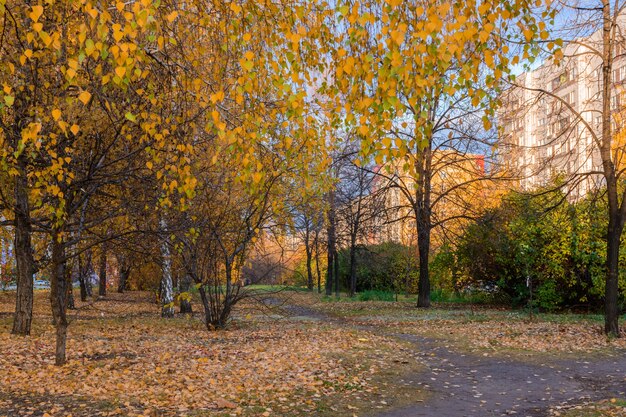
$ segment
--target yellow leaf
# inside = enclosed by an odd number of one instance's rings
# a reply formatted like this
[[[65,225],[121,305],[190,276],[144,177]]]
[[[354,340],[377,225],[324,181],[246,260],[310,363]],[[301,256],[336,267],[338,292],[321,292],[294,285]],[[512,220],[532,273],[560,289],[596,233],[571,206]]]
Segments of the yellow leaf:
[[[177,11],[173,11],[166,17],[167,21],[171,23],[172,22],[175,20],[178,15],[178,13]]]
[[[345,64],[343,65],[343,69],[347,74],[351,74],[354,67],[355,61],[353,57],[348,57],[346,60]]]
[[[32,7],[32,10],[29,16],[33,21],[33,22],[37,22],[42,14],[43,14],[44,9],[43,6],[39,5],[37,5]]]
[[[60,118],[62,113],[61,112],[59,109],[53,109],[51,113],[54,120],[56,121]]]
[[[532,40],[534,33],[533,31],[527,28],[527,29],[524,30],[523,33],[526,40],[527,41],[528,41]]]
[[[71,126],[70,130],[73,135],[77,135],[80,129],[81,128],[77,125],[75,124]]]
[[[239,14],[241,12],[242,8],[242,7],[237,4],[237,3],[233,1],[233,2],[230,3],[230,8],[235,14]]]
[[[40,31],[39,34],[40,37],[46,46],[48,46],[51,44],[52,40],[52,39],[48,33],[44,31]]]
[[[122,78],[125,76],[126,72],[126,68],[124,67],[116,67],[115,72],[115,73],[118,77]]]
[[[223,91],[219,91],[218,93],[212,94],[210,98],[212,103],[215,104],[215,103],[224,99],[224,93]]]
[[[86,106],[91,98],[91,93],[90,93],[87,91],[83,91],[78,95],[78,99]]]

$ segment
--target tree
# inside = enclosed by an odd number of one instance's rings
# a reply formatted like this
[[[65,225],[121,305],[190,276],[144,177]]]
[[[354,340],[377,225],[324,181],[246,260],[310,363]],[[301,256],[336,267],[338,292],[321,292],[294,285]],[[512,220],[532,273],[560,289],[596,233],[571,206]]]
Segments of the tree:
[[[375,219],[381,216],[384,208],[382,199],[384,188],[375,188],[376,175],[371,167],[359,166],[347,161],[339,169],[339,180],[336,186],[337,190],[339,225],[347,241],[349,262],[349,272],[348,289],[351,297],[355,296],[357,284],[357,245],[366,241],[368,234],[371,230]]]
[[[430,287],[428,264],[433,217],[432,206],[441,197],[432,195],[433,160],[438,146],[460,152],[464,160],[472,149],[467,147],[455,148],[455,139],[459,145],[468,132],[459,128],[464,114],[483,121],[487,131],[498,100],[493,91],[510,70],[511,58],[503,40],[509,35],[523,38],[541,32],[530,10],[533,6],[525,1],[506,1],[494,3],[456,2],[410,2],[390,1],[383,4],[376,2],[338,6],[337,11],[342,33],[350,34],[332,52],[333,88],[324,91],[338,92],[341,98],[331,103],[336,122],[355,126],[361,138],[361,154],[373,157],[378,165],[394,160],[413,180],[405,196],[412,202],[417,232],[420,263],[420,278],[418,306],[427,307],[430,303]],[[532,44],[527,43],[524,53],[532,53]],[[452,141],[445,145],[448,133],[452,134]]]
[[[623,79],[619,67],[624,55],[623,15],[626,3],[621,1],[600,0],[590,3],[557,3],[562,22],[562,29],[557,32],[559,39],[544,37],[546,45],[561,44],[566,45],[549,56],[549,65],[542,69],[544,77],[554,77],[548,85],[532,85],[523,78],[514,84],[518,89],[511,92],[521,91],[530,93],[528,100],[522,100],[522,105],[545,107],[553,138],[548,133],[537,146],[537,152],[553,154],[550,158],[555,159],[557,152],[567,154],[566,162],[557,163],[540,157],[537,168],[546,167],[566,172],[568,176],[565,186],[574,198],[580,198],[583,193],[602,184],[606,186],[605,196],[608,205],[606,242],[605,315],[605,332],[616,337],[620,335],[619,323],[619,255],[626,216],[626,192],[621,185],[623,171],[624,143],[624,127],[620,99],[621,94],[615,85]],[[584,93],[587,97],[570,94],[566,84],[575,79],[583,79],[590,88]]]
[[[69,283],[67,271],[67,260],[79,253],[73,251],[77,246],[73,239],[83,239],[85,230],[94,228],[119,214],[119,206],[102,196],[123,186],[123,179],[135,170],[138,161],[145,165],[146,149],[161,150],[178,144],[165,141],[163,134],[152,127],[160,120],[157,113],[148,111],[161,91],[158,76],[147,80],[153,72],[155,61],[148,56],[157,26],[155,3],[147,2],[128,4],[118,3],[114,9],[100,10],[94,2],[73,2],[31,6],[29,1],[0,5],[6,35],[2,46],[11,58],[1,68],[0,78],[4,84],[2,116],[2,135],[11,135],[10,140],[2,142],[3,169],[17,182],[22,181],[19,168],[23,167],[27,183],[21,188],[27,194],[20,201],[31,199],[36,203],[38,230],[46,235],[50,245],[51,303],[57,334],[56,364],[65,363],[65,343],[68,325],[66,312]],[[21,203],[20,215],[26,216],[19,233],[28,233],[28,225],[33,225],[33,208]],[[31,253],[25,246],[20,255]],[[83,215],[86,206],[89,215]]]

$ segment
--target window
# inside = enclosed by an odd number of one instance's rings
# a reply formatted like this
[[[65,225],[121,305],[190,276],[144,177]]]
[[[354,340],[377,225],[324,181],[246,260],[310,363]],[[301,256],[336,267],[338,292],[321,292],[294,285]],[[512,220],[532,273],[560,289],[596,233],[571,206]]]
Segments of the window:
[[[622,67],[614,69],[612,73],[613,81],[615,83],[622,83],[626,78],[626,66],[622,66]]]
[[[563,97],[562,97],[565,102],[571,105],[575,106],[576,102],[575,97],[575,91],[572,91],[564,95]]]
[[[566,70],[553,79],[551,83],[552,85],[552,90],[554,90],[558,88],[562,85],[566,83],[575,79],[576,75],[575,67]]]
[[[561,80],[560,76],[553,79],[551,85],[551,89],[553,90],[557,89],[560,85],[561,84],[560,80]]]
[[[621,105],[621,101],[620,96],[621,95],[617,94],[611,97],[611,109],[614,111],[619,109]]]

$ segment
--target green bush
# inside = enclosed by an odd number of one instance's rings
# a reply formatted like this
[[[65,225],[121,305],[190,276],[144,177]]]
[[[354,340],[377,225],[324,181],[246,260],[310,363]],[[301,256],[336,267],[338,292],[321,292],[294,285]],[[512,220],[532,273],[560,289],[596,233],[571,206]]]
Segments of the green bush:
[[[559,309],[563,304],[563,298],[556,286],[556,282],[552,280],[551,281],[547,281],[542,284],[537,288],[536,297],[536,301],[535,305],[546,311],[552,312]]]
[[[415,248],[409,247],[393,242],[386,242],[381,244],[356,247],[356,261],[357,293],[367,291],[380,291],[394,293],[415,292],[417,283],[418,267]],[[344,290],[349,288],[349,249],[344,249],[339,252],[339,277],[341,286]]]
[[[528,306],[530,293],[527,283],[530,278],[534,286],[533,305],[541,310],[550,311],[567,308],[586,308],[600,309],[603,304],[606,243],[605,239],[607,216],[605,203],[590,198],[571,204],[560,191],[547,190],[538,197],[516,194],[509,194],[498,207],[492,209],[467,227],[457,244],[455,260],[462,276],[458,281],[472,288],[485,288],[496,289],[505,295],[515,306]],[[620,256],[620,284],[622,304],[626,293],[626,246],[622,246]]]

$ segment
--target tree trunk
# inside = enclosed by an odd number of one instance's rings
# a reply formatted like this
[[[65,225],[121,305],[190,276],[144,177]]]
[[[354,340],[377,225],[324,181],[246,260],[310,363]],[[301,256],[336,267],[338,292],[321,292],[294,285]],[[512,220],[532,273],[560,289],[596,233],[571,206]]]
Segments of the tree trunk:
[[[609,0],[603,0],[603,37],[602,90],[602,138],[600,151],[607,190],[609,222],[607,232],[607,268],[605,282],[605,334],[620,337],[618,322],[619,316],[618,302],[619,292],[618,285],[619,263],[619,252],[621,236],[624,227],[622,211],[624,207],[624,198],[619,203],[616,168],[612,156],[612,121],[610,105],[613,87],[611,73],[613,65],[613,48],[611,35],[613,28],[611,8]]]
[[[328,296],[332,295],[332,288],[334,268],[333,269],[334,261],[333,252],[329,246],[327,253],[327,271],[325,287],[325,295]]]
[[[171,318],[175,315],[172,276],[171,265],[171,258],[167,232],[167,222],[162,218],[160,222],[162,237],[161,247],[162,267],[161,290],[161,301],[162,309],[161,316],[165,318]]]
[[[17,279],[16,305],[13,324],[12,334],[29,335],[31,330],[33,302],[33,295],[34,275],[36,270],[31,239],[31,229],[30,208],[28,198],[28,181],[26,171],[25,162],[21,156],[18,160],[18,173],[16,180],[14,192],[15,202],[14,210],[15,222],[14,248],[15,252]]]
[[[418,226],[418,242],[419,264],[418,296],[417,307],[430,307],[430,291],[429,268],[430,231],[430,226],[425,223]]]
[[[87,257],[86,262],[84,266],[84,271],[83,276],[85,281],[87,297],[93,297],[92,279],[93,273],[92,253],[90,249],[87,253]]]
[[[68,282],[67,289],[67,309],[71,310],[75,310],[76,309],[75,304],[75,302],[73,290],[73,281],[71,272],[68,267],[67,272],[67,284]]]
[[[227,290],[221,306],[221,311],[218,312],[218,319],[216,323],[214,323],[216,329],[224,329],[228,322],[233,304],[232,272],[233,268],[231,263],[233,262],[227,261],[225,265],[226,285]]]
[[[356,293],[356,238],[354,235],[351,238],[350,253],[350,297],[354,297]]]
[[[339,261],[338,252],[336,249],[336,243],[333,245],[334,249],[334,254],[333,258],[334,264],[334,283],[335,297],[338,298],[340,297],[339,290]]]
[[[327,271],[326,294],[328,296],[332,295],[333,283],[339,279],[335,272],[334,263],[336,261],[335,238],[335,202],[334,191],[330,191],[328,195],[329,201],[328,224],[327,232],[328,236],[328,242],[327,246],[328,256]]]
[[[614,218],[614,214],[610,213],[610,217],[609,222],[607,238],[607,269],[605,285],[605,333],[618,338],[620,334],[618,322],[619,316],[619,307],[618,303],[619,293],[618,283],[619,265],[619,253],[620,239],[622,228],[615,224]]]
[[[54,232],[53,236],[51,265],[52,265],[50,298],[54,322],[56,329],[56,338],[55,365],[63,365],[66,361],[66,347],[67,329],[68,325],[66,313],[67,301],[67,288],[69,281],[66,272],[65,247],[64,242],[60,241],[60,235]]]
[[[417,236],[417,241],[419,257],[419,267],[418,296],[417,307],[421,307],[425,308],[430,307],[429,257],[430,245],[431,223],[431,200],[432,150],[428,146],[423,152],[417,163],[418,182],[416,193],[417,206],[414,210],[416,216]]]
[[[127,289],[129,277],[130,277],[131,267],[128,261],[125,256],[118,256],[119,274],[119,279],[117,291],[119,293],[123,293]]]
[[[312,250],[310,242],[310,228],[307,223],[305,234],[305,249],[306,257],[307,279],[307,286],[308,290],[313,291],[313,283],[312,260]]]
[[[316,268],[317,282],[318,294],[321,294],[321,274],[319,262],[319,233],[316,229],[315,234],[314,242],[315,250],[315,260]]]
[[[180,314],[193,314],[192,307],[189,297],[190,297],[190,291],[192,282],[192,278],[189,274],[185,273],[180,281],[180,292],[186,294],[186,297],[181,297],[180,302]]]
[[[102,252],[100,257],[99,278],[99,296],[106,297],[107,275],[107,249],[104,243],[102,247]]]
[[[87,291],[86,278],[84,272],[84,266],[82,261],[82,256],[79,255],[77,260],[78,268],[78,278],[80,286],[80,295],[82,303],[87,301]]]

